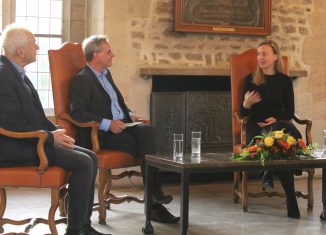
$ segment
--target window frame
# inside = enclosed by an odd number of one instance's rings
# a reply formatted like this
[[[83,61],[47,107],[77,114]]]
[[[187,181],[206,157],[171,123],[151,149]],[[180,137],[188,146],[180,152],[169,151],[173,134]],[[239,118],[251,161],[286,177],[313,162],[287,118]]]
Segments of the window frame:
[[[2,21],[2,25],[0,35],[2,31],[8,24],[15,22],[16,16],[15,11],[16,13],[16,0],[0,0],[2,4],[2,10],[1,15]],[[50,34],[34,33],[35,37],[37,38],[41,37],[42,38],[60,38],[61,40],[61,44],[64,40],[64,9],[65,3],[64,5],[64,0],[61,0],[62,5],[61,10],[62,8],[61,19],[61,34]],[[43,106],[44,111],[47,116],[54,116],[54,108],[49,106],[53,101],[52,102],[48,100],[47,106]],[[52,89],[45,89],[48,93],[48,98],[53,97],[53,94]],[[50,70],[48,67],[49,77],[50,75],[50,81],[49,81],[51,84],[51,77]],[[36,71],[37,75],[40,71]],[[38,16],[37,16],[37,18],[43,18]],[[37,92],[38,90],[36,86]]]

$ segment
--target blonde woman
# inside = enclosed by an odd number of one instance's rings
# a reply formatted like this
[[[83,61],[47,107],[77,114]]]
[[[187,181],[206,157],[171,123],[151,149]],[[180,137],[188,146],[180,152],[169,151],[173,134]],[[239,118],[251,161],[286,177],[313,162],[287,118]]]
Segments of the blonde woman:
[[[258,45],[257,52],[257,58],[258,64],[255,72],[247,76],[244,82],[240,112],[241,116],[248,116],[248,121],[246,130],[248,143],[257,135],[261,134],[263,130],[267,131],[274,130],[280,130],[284,128],[286,133],[292,134],[295,138],[301,138],[301,134],[290,121],[293,117],[294,113],[294,97],[292,80],[288,76],[283,73],[283,64],[282,59],[278,45],[273,40],[266,40]],[[279,177],[287,197],[288,216],[294,218],[300,218],[300,214],[298,207],[294,189],[293,172],[278,172]],[[263,191],[273,187],[272,173],[265,170],[263,178]]]

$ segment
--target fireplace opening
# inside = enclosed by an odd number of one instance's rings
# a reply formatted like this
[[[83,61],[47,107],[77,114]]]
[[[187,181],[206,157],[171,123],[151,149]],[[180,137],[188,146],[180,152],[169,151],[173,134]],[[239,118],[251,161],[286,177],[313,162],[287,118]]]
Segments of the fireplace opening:
[[[230,91],[230,76],[213,76],[193,75],[189,76],[181,75],[155,75],[152,79],[152,92],[174,92],[197,91]]]

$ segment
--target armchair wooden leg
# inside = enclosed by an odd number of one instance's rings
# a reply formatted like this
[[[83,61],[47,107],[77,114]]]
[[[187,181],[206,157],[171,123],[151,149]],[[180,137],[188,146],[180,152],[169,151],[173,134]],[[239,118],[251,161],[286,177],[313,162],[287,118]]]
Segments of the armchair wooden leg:
[[[307,205],[307,209],[308,211],[312,211],[313,209],[314,201],[313,184],[313,180],[315,172],[315,169],[310,169],[306,172],[308,172],[308,179],[307,183],[308,191]]]
[[[98,195],[99,209],[98,207],[99,215],[99,224],[106,224],[106,220],[105,222],[106,216],[106,211],[104,195],[105,188],[109,172],[108,171],[110,170],[103,168],[99,168],[99,180]]]
[[[240,191],[239,193],[239,184],[240,180],[241,172],[237,171],[238,172],[234,172],[234,181],[233,190],[234,194],[233,201],[235,203],[239,203],[240,196],[239,195]]]
[[[69,188],[65,187],[64,188],[60,190],[60,197],[59,206],[60,216],[63,217],[67,217],[68,200],[68,189]]]
[[[59,205],[59,201],[60,197],[59,194],[59,190],[57,189],[51,189],[51,205],[48,216],[48,221],[50,229],[52,235],[56,235],[58,234],[57,231],[55,224],[55,215],[56,209],[57,209]]]
[[[248,182],[248,172],[243,171],[242,184],[242,203],[243,211],[246,212],[248,211]]]
[[[4,232],[3,225],[4,224],[3,221],[3,216],[5,211],[6,205],[6,192],[4,188],[1,188],[0,191],[0,233],[2,234]]]
[[[108,170],[108,172],[106,182],[104,194],[105,205],[106,209],[110,209],[110,200],[109,200],[111,196],[110,191],[111,191],[112,183],[112,174],[111,170]]]

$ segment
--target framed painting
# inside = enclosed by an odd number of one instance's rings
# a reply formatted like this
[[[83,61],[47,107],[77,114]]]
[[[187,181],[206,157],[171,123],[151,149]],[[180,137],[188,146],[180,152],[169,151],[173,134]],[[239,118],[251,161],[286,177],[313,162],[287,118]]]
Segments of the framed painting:
[[[234,34],[259,35],[270,35],[271,31],[271,0],[175,0],[175,14],[174,25],[175,31],[188,32],[202,32],[211,33]]]

